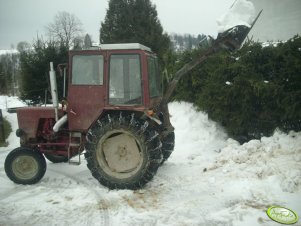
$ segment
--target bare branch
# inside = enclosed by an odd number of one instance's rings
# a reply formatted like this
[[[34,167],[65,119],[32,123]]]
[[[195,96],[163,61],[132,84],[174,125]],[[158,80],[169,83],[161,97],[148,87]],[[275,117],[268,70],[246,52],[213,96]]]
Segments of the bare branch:
[[[54,21],[46,26],[47,33],[50,38],[62,43],[70,48],[74,39],[82,35],[82,24],[80,20],[73,14],[67,13],[69,12],[61,11],[63,12],[58,12],[54,18]]]

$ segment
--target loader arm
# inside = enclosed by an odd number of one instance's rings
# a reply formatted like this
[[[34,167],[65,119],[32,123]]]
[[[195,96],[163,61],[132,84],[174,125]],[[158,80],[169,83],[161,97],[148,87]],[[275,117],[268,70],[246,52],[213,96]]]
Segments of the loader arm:
[[[252,23],[250,27],[242,25],[238,25],[227,30],[222,33],[218,34],[217,38],[214,41],[212,38],[212,45],[204,52],[199,55],[195,60],[190,62],[186,64],[180,69],[175,73],[172,80],[168,86],[166,91],[161,101],[160,106],[167,104],[175,89],[179,80],[185,75],[207,59],[208,57],[221,50],[226,49],[232,52],[238,50],[258,19],[262,12],[261,10],[256,17]]]
[[[174,74],[172,81],[169,84],[166,91],[163,96],[161,101],[158,106],[155,110],[159,110],[164,113],[168,113],[167,105],[178,83],[181,78],[203,62],[209,57],[215,53],[220,51],[220,50],[224,49],[228,50],[232,52],[238,50],[251,30],[261,14],[263,10],[261,10],[256,17],[252,23],[250,27],[242,25],[238,25],[227,30],[222,33],[219,33],[216,39],[211,38],[212,44],[207,50],[203,52],[194,60],[186,64]],[[167,128],[171,126],[171,125],[167,116],[164,120],[164,127]]]

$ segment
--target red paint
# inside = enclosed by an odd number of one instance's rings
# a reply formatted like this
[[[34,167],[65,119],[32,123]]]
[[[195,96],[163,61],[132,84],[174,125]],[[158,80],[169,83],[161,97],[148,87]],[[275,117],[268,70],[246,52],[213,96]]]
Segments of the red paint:
[[[74,51],[69,51],[68,86],[67,106],[66,111],[68,118],[68,123],[56,135],[53,131],[53,127],[55,123],[55,115],[53,107],[35,107],[21,108],[17,110],[19,126],[26,134],[22,139],[25,140],[25,144],[39,150],[43,153],[47,153],[68,156],[68,148],[70,148],[71,155],[75,155],[82,151],[86,133],[93,123],[107,111],[134,111],[143,112],[150,107],[158,103],[159,99],[150,99],[149,94],[148,81],[147,58],[151,53],[144,50],[136,49],[138,50],[96,50]],[[122,105],[118,106],[109,104],[109,59],[112,54],[137,54],[140,56],[141,78],[142,101],[141,105]],[[72,85],[72,57],[75,55],[102,55],[104,64],[103,67],[103,81],[101,85]],[[81,146],[70,146],[70,132],[82,132],[81,138],[71,138],[71,143],[81,143]],[[59,109],[59,118],[63,116],[64,112],[62,109]],[[65,65],[59,65],[62,67]]]

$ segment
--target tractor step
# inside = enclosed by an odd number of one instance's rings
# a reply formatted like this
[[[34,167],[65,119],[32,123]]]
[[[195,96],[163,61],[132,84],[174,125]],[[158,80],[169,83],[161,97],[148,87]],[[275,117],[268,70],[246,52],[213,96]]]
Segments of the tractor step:
[[[81,163],[80,155],[77,156],[79,156],[78,161],[76,160],[70,160],[69,158],[68,164],[71,165],[80,165]]]
[[[79,165],[81,164],[80,149],[80,148],[82,144],[82,138],[81,140],[82,134],[79,132],[70,132],[69,137],[68,157],[68,163],[71,165]],[[71,147],[78,147],[78,151],[77,155],[79,157],[74,160],[71,160]]]

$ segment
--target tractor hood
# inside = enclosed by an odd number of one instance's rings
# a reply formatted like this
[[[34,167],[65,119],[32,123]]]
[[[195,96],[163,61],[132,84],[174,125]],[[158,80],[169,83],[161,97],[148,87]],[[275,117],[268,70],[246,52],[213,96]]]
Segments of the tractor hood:
[[[22,108],[18,108],[17,111],[18,125],[20,130],[21,129],[22,130],[27,139],[36,137],[37,130],[41,119],[51,118],[55,119],[55,108],[53,107],[24,107]],[[59,115],[62,116],[63,114],[63,110],[59,111]]]

